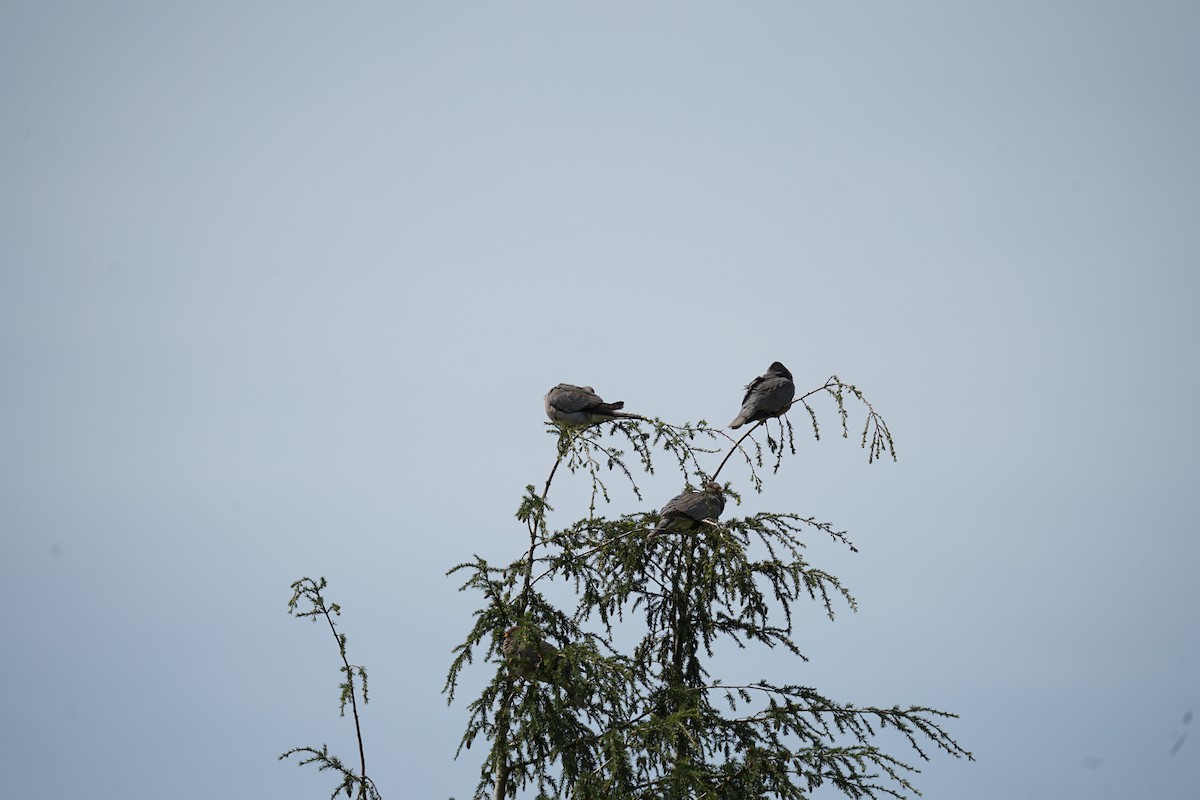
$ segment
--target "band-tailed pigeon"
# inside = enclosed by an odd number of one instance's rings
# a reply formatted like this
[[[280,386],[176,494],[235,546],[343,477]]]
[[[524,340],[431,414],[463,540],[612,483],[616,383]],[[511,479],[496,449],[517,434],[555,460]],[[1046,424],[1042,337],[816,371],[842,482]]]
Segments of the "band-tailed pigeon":
[[[502,648],[505,660],[513,674],[527,681],[549,682],[557,664],[559,653],[558,649],[542,640],[528,627],[516,625],[505,630]]]
[[[623,401],[607,403],[597,396],[591,386],[578,386],[567,384],[559,384],[547,392],[544,400],[546,413],[550,420],[559,426],[571,428],[582,428],[618,418],[646,419],[638,415],[620,411],[625,406]]]
[[[744,397],[740,412],[728,426],[735,430],[748,422],[754,422],[779,416],[789,409],[796,389],[791,374],[780,362],[773,362],[765,374],[756,378],[746,386],[747,391]]]
[[[678,531],[692,531],[702,526],[705,520],[717,520],[723,511],[725,504],[725,499],[721,485],[713,481],[709,481],[703,486],[701,491],[686,492],[670,499],[660,512],[660,521],[652,533],[656,534],[666,530]]]

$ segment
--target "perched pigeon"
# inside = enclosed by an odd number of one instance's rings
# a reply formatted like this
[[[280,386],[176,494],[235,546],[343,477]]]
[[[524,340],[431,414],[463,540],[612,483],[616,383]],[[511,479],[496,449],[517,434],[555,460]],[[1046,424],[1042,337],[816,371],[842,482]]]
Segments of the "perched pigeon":
[[[729,428],[736,429],[747,423],[780,416],[790,407],[795,391],[791,373],[779,362],[774,362],[769,367],[767,373],[756,378],[746,386],[747,391],[744,397],[740,412],[730,424]]]
[[[513,674],[525,680],[547,682],[553,674],[559,655],[558,649],[542,640],[529,628],[518,625],[509,628],[505,631],[502,646],[505,659]]]
[[[717,520],[723,511],[725,503],[722,487],[714,481],[709,481],[702,487],[702,491],[685,492],[668,501],[660,513],[660,520],[653,533],[670,530],[677,531],[689,531],[698,529],[705,520]]]
[[[571,428],[583,428],[617,418],[645,419],[638,415],[619,411],[625,406],[623,401],[607,403],[597,396],[591,386],[578,386],[567,384],[558,384],[545,395],[545,410],[550,420],[559,426]]]

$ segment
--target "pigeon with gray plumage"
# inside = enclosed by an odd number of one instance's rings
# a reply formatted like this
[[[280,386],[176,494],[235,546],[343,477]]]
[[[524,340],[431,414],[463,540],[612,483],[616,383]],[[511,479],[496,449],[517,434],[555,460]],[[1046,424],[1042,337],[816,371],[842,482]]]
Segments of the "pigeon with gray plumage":
[[[584,428],[607,421],[620,418],[646,419],[638,415],[620,411],[625,406],[623,401],[608,403],[602,400],[590,386],[577,386],[563,383],[554,387],[545,395],[544,402],[547,415],[551,421],[560,426],[570,428]]]
[[[528,627],[516,625],[505,630],[502,647],[506,662],[514,674],[523,679],[530,681],[548,682],[556,667],[559,656],[559,650],[541,639]]]
[[[746,386],[746,391],[740,412],[728,426],[735,430],[748,422],[754,422],[780,416],[790,408],[795,392],[795,388],[791,373],[779,362],[773,362],[765,374],[756,378]]]
[[[506,629],[501,646],[505,662],[513,675],[531,683],[537,682],[556,687],[564,691],[569,702],[576,704],[584,702],[588,694],[587,686],[577,668],[571,664],[559,649],[545,641],[533,626],[518,624]]]
[[[716,521],[724,510],[725,499],[721,485],[713,481],[709,481],[703,486],[701,491],[686,492],[671,499],[660,511],[660,521],[652,533],[656,534],[667,530],[684,532],[698,529],[707,520]]]

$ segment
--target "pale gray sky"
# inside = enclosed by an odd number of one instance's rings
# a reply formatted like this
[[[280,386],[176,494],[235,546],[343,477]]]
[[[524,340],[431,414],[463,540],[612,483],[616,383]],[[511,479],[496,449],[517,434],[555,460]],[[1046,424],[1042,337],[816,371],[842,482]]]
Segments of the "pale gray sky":
[[[364,719],[370,770],[387,797],[469,798],[480,756],[451,760],[469,698],[448,708],[438,690],[475,605],[443,571],[475,553],[507,561],[524,542],[513,516],[523,485],[544,480],[554,449],[542,426],[541,395],[557,381],[588,383],[632,409],[678,421],[732,419],[744,383],[778,358],[809,388],[835,373],[863,387],[896,433],[901,461],[869,466],[853,440],[810,441],[745,509],[798,510],[848,527],[859,555],[815,538],[810,557],[839,575],[861,601],[858,615],[806,619],[798,636],[811,662],[728,659],[728,677],[789,679],[855,704],[927,704],[962,714],[950,728],[978,763],[935,759],[917,780],[927,798],[1195,798],[1200,781],[1200,729],[1183,714],[1200,712],[1195,486],[1200,178],[1200,8],[1191,2],[629,3],[1,3],[0,15],[0,599],[7,610],[0,676],[0,798],[327,797],[328,776],[274,760],[287,747],[325,742],[347,758],[354,753],[351,723],[337,717],[337,659],[327,633],[285,615],[291,580],[327,575],[355,661],[370,669],[373,697]],[[612,513],[659,507],[680,485],[662,473],[643,504],[618,491]],[[554,490],[564,522],[577,492],[565,481]]]

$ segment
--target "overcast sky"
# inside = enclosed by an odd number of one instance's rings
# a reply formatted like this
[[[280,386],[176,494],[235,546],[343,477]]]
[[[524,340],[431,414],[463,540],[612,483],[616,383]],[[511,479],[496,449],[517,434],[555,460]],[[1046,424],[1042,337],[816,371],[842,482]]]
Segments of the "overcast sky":
[[[443,572],[476,553],[500,562],[517,557],[525,539],[513,515],[524,484],[542,482],[555,456],[540,398],[557,381],[584,383],[642,413],[722,425],[735,415],[744,383],[781,359],[807,390],[835,373],[863,388],[895,432],[900,461],[869,465],[854,439],[838,439],[831,407],[819,404],[828,435],[812,441],[735,514],[767,508],[815,515],[848,530],[859,554],[814,536],[809,558],[839,575],[861,603],[858,614],[802,616],[797,636],[810,661],[731,653],[724,678],[793,680],[857,705],[926,704],[961,714],[949,727],[977,763],[934,757],[916,783],[930,800],[1044,798],[1196,800],[1200,758],[1200,639],[1196,526],[1200,219],[1200,7],[1191,2],[317,3],[0,2],[0,597],[6,612],[0,659],[0,798],[328,797],[329,775],[275,760],[287,747],[322,744],[353,761],[353,725],[337,716],[338,657],[328,632],[286,616],[291,581],[326,575],[354,661],[369,667],[372,695],[363,720],[369,770],[386,797],[468,798],[479,774],[480,747],[453,761],[468,698],[488,675],[478,664],[453,707],[438,692],[479,601]],[[645,503],[620,489],[606,514],[655,509],[681,488],[668,470],[647,483]],[[553,497],[561,525],[578,516],[580,479],[560,476]]]

